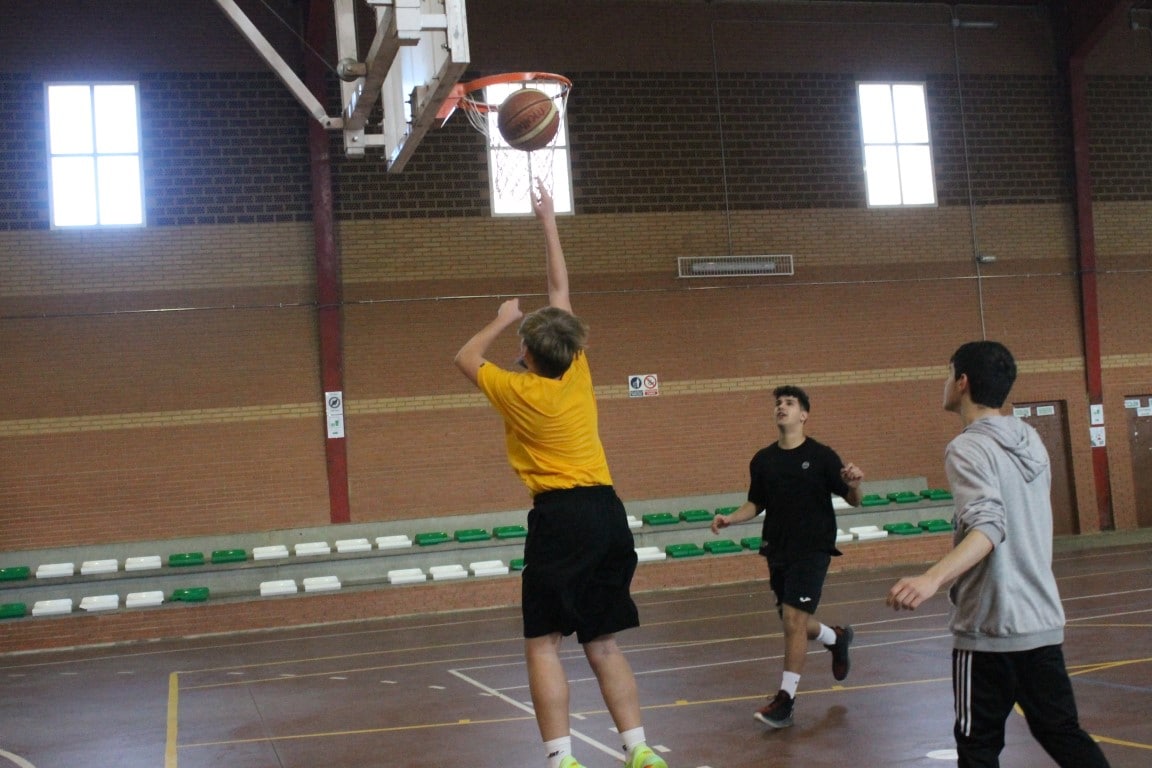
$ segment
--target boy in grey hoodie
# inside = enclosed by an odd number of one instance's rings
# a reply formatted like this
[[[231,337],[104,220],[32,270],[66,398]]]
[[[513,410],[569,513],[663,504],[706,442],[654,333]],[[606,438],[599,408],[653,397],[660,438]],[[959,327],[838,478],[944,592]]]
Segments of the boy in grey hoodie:
[[[994,768],[1004,745],[1005,720],[1018,701],[1034,737],[1060,767],[1105,768],[1109,765],[1097,744],[1079,725],[1076,706],[1062,651],[1065,617],[1051,566],[1053,529],[1050,496],[1051,473],[1047,451],[1034,429],[1019,419],[999,413],[1016,378],[1016,364],[1010,352],[999,342],[981,341],[963,344],[952,357],[944,392],[944,408],[961,416],[965,429],[946,447],[945,467],[955,501],[953,550],[921,575],[900,579],[890,590],[886,602],[895,609],[913,610],[953,579],[949,595],[953,605],[951,624],[954,641],[952,674],[956,717],[954,729],[960,768]]]

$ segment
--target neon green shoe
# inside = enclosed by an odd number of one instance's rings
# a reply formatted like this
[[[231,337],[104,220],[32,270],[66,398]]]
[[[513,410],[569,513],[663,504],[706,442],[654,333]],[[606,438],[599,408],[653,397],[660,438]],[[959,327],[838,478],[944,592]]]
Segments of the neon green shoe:
[[[667,763],[650,748],[646,745],[639,745],[632,752],[626,765],[626,768],[668,768]]]
[[[571,756],[567,756],[560,762],[560,768],[585,768],[580,764],[579,764],[575,758]]]

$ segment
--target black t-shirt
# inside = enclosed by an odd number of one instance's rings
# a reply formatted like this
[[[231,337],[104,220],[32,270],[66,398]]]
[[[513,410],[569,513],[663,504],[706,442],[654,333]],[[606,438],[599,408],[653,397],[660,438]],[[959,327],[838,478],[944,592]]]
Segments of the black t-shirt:
[[[775,443],[757,452],[750,463],[751,480],[747,499],[765,513],[762,534],[764,546],[761,551],[771,562],[779,562],[815,552],[822,552],[839,555],[835,545],[837,527],[831,494],[846,497],[851,491],[839,473],[844,464],[831,448],[811,438],[807,438],[800,446],[789,450],[782,449]]]

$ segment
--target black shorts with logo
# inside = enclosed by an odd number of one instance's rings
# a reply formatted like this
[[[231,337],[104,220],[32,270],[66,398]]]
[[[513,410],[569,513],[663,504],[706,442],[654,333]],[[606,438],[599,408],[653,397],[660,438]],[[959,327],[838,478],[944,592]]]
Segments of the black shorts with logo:
[[[815,552],[786,562],[769,562],[770,586],[777,598],[778,611],[782,611],[782,605],[788,605],[810,614],[815,612],[820,601],[823,586],[831,560],[830,553]]]
[[[633,534],[628,526],[626,510],[612,486],[594,486],[544,492],[536,496],[528,518],[528,534],[525,544],[525,565],[522,575],[522,612],[525,638],[539,637],[558,632],[566,636],[575,632],[580,644],[623,630],[639,626],[638,610],[630,595],[630,586],[637,562]]]

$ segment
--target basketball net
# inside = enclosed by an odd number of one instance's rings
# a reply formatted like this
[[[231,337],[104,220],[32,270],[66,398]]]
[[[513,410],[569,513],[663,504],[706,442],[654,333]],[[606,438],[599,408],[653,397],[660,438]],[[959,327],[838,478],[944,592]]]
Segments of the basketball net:
[[[556,196],[556,152],[559,147],[567,151],[566,105],[571,83],[567,78],[549,73],[526,72],[495,75],[457,85],[454,94],[455,105],[466,114],[472,126],[487,138],[489,151],[492,158],[492,191],[497,200],[524,201],[524,210],[505,211],[511,213],[530,212],[530,196],[538,178],[551,195]],[[529,152],[512,148],[502,137],[497,126],[499,106],[512,92],[523,88],[531,88],[543,92],[555,101],[560,118],[560,125],[555,138],[544,148]],[[565,178],[564,196],[569,194]]]

